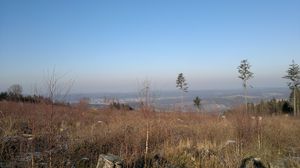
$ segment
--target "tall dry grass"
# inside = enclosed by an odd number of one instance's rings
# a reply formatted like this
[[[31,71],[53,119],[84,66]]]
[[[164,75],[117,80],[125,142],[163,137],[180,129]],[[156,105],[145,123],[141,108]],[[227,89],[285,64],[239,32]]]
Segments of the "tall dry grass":
[[[239,167],[243,158],[251,156],[259,157],[267,163],[284,158],[299,157],[300,153],[300,118],[281,116],[266,116],[260,117],[243,114],[239,108],[222,118],[213,114],[186,113],[172,112],[148,113],[146,118],[141,111],[120,111],[108,109],[104,110],[91,109],[80,106],[55,106],[53,120],[50,124],[51,106],[46,104],[37,104],[6,102],[0,102],[0,135],[1,139],[0,150],[0,163],[10,165],[15,164],[18,158],[23,160],[24,167],[35,167],[39,165],[47,165],[47,167],[70,167],[75,164],[79,167],[95,167],[99,153],[109,153],[121,156],[124,160],[126,167],[165,167],[169,166],[178,167]],[[148,153],[145,158],[145,144],[147,137],[147,123],[149,128]],[[22,158],[27,155],[26,159]]]

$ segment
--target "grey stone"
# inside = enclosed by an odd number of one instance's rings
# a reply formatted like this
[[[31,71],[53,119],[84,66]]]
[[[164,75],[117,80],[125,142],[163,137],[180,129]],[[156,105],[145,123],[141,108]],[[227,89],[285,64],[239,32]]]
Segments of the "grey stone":
[[[261,158],[256,158],[252,156],[251,156],[249,157],[248,157],[242,160],[242,162],[240,166],[240,168],[248,168],[252,167],[257,168],[266,168],[266,167],[260,159]]]
[[[105,154],[100,154],[98,160],[98,162],[96,168],[123,168],[123,160],[119,157],[115,155],[110,154],[104,155]]]

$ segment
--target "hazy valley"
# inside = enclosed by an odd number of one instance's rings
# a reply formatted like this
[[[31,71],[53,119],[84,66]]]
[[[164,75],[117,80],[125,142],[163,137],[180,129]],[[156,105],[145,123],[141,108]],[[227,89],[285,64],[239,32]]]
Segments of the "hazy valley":
[[[185,108],[191,110],[195,110],[193,100],[198,95],[202,100],[202,110],[209,112],[221,112],[240,105],[244,104],[244,94],[242,89],[237,89],[235,90],[207,90],[195,91],[191,90],[184,95],[184,102]],[[68,96],[67,100],[71,103],[78,103],[81,99],[85,98],[89,99],[89,103],[91,107],[102,108],[106,107],[113,101],[122,103],[127,104],[135,108],[139,108],[142,97],[137,92],[131,92],[127,93],[101,93],[79,94],[72,94]],[[173,91],[153,91],[150,93],[151,99],[151,104],[156,107],[157,110],[164,111],[173,111],[181,105],[181,93],[175,90]],[[249,90],[248,97],[249,101],[255,104],[260,102],[262,100],[281,99],[288,100],[289,98],[290,90],[287,88],[252,88]]]

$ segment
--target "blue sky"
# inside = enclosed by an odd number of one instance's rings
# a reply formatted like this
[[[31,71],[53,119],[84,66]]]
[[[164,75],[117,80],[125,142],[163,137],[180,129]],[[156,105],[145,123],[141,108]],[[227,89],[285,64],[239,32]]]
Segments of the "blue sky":
[[[241,88],[241,82],[237,77],[237,67],[242,59],[248,59],[251,64],[255,77],[250,83],[255,87],[286,87],[286,80],[281,78],[293,59],[300,64],[300,0],[286,0],[282,1],[270,0],[223,1],[161,0],[105,0],[101,1],[51,0],[32,0],[0,0],[0,57],[1,61],[0,76],[0,91],[5,91],[11,84],[20,83],[24,88],[25,92],[29,92],[34,85],[42,85],[48,70],[55,68],[58,73],[67,74],[65,78],[71,78],[75,80],[72,92],[129,91],[136,91],[142,81],[146,79],[151,81],[153,89],[160,90],[170,90],[175,89],[175,81],[178,73],[183,72],[192,90],[205,89],[226,89]]]

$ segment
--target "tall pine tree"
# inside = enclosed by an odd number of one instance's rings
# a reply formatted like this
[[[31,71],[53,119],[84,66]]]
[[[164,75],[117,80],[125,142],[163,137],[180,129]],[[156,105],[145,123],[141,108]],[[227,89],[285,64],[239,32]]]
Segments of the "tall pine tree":
[[[184,93],[187,93],[188,91],[188,85],[184,76],[183,77],[183,73],[180,73],[177,78],[176,83],[176,87],[180,89],[178,90],[181,90],[182,95],[181,96],[181,110],[182,110],[184,105],[183,102]]]
[[[292,101],[291,101],[293,105],[293,114],[296,116],[298,112],[297,105],[297,93],[298,87],[300,84],[300,69],[298,63],[297,65],[293,59],[292,64],[289,65],[289,69],[285,72],[287,72],[287,75],[282,78],[284,78],[290,80],[288,83],[289,88],[292,90]]]
[[[242,85],[244,89],[245,108],[246,114],[248,111],[248,102],[247,98],[248,90],[247,91],[248,85],[248,80],[252,78],[253,78],[253,74],[250,70],[251,66],[247,60],[242,60],[240,65],[238,67],[238,71],[240,75],[238,76],[241,80],[242,78],[243,83]]]

